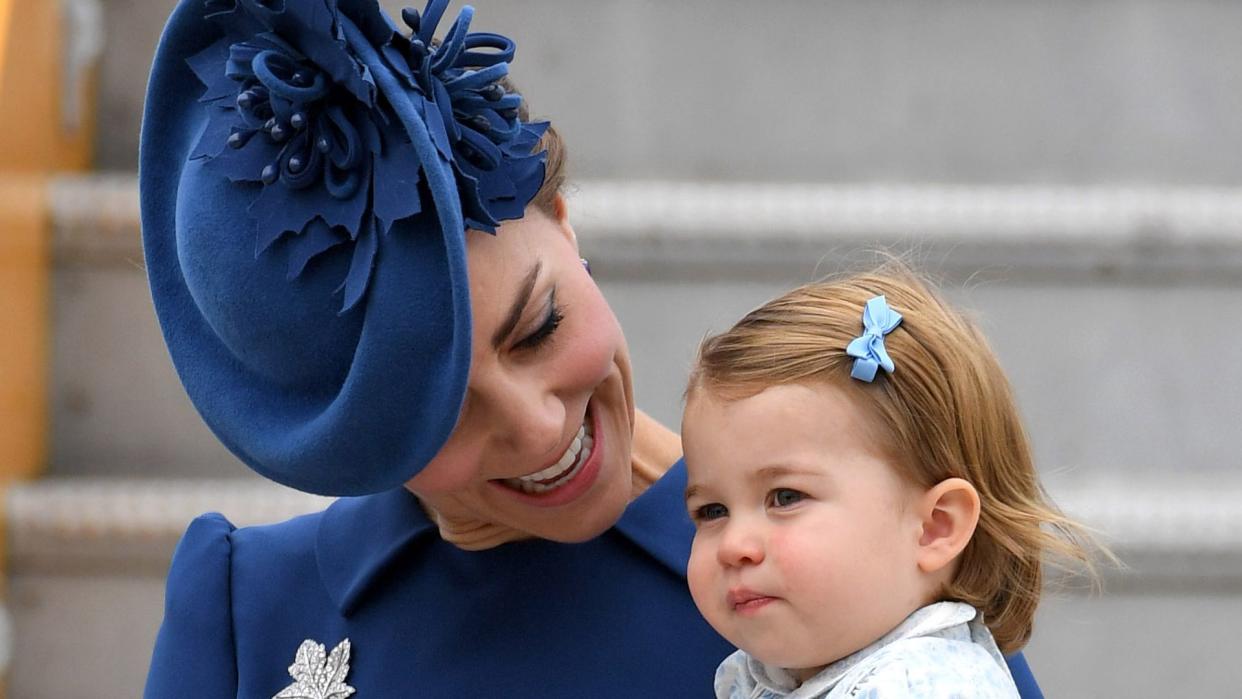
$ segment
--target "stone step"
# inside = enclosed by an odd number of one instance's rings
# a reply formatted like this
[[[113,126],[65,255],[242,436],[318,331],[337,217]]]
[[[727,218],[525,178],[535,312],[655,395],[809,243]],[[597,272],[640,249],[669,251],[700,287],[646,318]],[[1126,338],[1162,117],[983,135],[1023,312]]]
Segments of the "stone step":
[[[10,576],[79,574],[163,577],[174,546],[191,520],[204,512],[220,512],[238,527],[277,522],[327,507],[335,499],[306,494],[257,478],[233,479],[67,478],[57,477],[13,484],[3,496]],[[1111,584],[1128,590],[1177,585],[1187,587],[1223,581],[1242,582],[1242,475],[1226,479],[1180,479],[1096,480],[1090,483],[1054,486],[1049,494],[1065,512],[1098,534],[1101,542],[1128,564],[1120,570],[1104,564],[1101,570]]]
[[[78,696],[125,697],[139,696],[162,611],[163,578],[173,546],[191,518],[205,511],[221,511],[239,526],[275,521],[325,507],[329,501],[256,480],[83,479],[75,477],[18,484],[7,492],[4,508],[9,544],[7,608],[13,635],[0,643],[9,646],[8,696],[36,699]],[[1242,480],[1206,483],[1171,478],[1160,481],[1103,482],[1053,491],[1068,512],[1099,530],[1128,568],[1103,568],[1105,597],[1091,595],[1086,584],[1053,585],[1040,611],[1040,624],[1027,654],[1049,696],[1069,696],[1087,686],[1091,696],[1107,695],[1106,689],[1143,682],[1117,677],[1115,664],[1082,664],[1081,655],[1112,656],[1118,639],[1134,639],[1124,660],[1158,668],[1166,655],[1194,651],[1194,644],[1149,633],[1148,625],[1170,623],[1170,616],[1216,638],[1228,638],[1215,630],[1237,621],[1237,592],[1242,584]],[[1210,666],[1181,680],[1181,685],[1213,696],[1224,669]],[[47,673],[47,667],[69,667],[75,672]],[[1133,614],[1138,604],[1150,614]],[[1127,695],[1143,695],[1142,686]]]
[[[550,116],[567,137],[575,177],[802,181],[1133,182],[1234,184],[1242,180],[1242,134],[1242,74],[1221,67],[1242,64],[1242,4],[1212,0],[1148,0],[1033,3],[1023,0],[945,0],[929,3],[912,0],[771,0],[760,5],[742,0],[682,0],[660,3],[629,0],[477,0],[476,29],[510,34],[519,45],[513,73],[537,114]],[[139,121],[149,64],[171,0],[102,0],[106,45],[100,76],[98,163],[105,168],[133,168],[136,164]],[[383,4],[394,14],[407,0],[385,0]]]
[[[1242,188],[802,185],[591,181],[576,186],[569,203],[584,253],[626,330],[633,356],[639,405],[670,425],[679,423],[681,389],[696,345],[708,330],[723,330],[746,310],[795,284],[871,259],[865,251],[881,246],[904,252],[944,280],[952,296],[978,314],[1013,382],[1047,479],[1071,481],[1103,475],[1156,476],[1169,472],[1227,475],[1240,465],[1228,427],[1242,411],[1242,363],[1234,362],[1242,331],[1227,319],[1242,317]],[[130,174],[59,179],[54,194],[55,235],[52,474],[230,477],[247,473],[202,426],[175,377],[153,317],[142,265],[134,178]]]

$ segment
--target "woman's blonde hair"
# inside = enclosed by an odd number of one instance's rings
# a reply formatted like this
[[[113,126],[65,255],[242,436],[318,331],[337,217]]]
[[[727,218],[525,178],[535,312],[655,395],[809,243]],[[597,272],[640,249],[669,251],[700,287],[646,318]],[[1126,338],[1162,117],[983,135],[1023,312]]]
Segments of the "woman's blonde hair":
[[[748,397],[774,385],[826,383],[849,392],[880,426],[880,444],[908,478],[926,488],[953,476],[969,481],[979,492],[981,512],[976,532],[959,559],[956,574],[943,595],[978,607],[1002,651],[1013,653],[1028,641],[1042,586],[1044,561],[1076,562],[1091,570],[1087,533],[1051,504],[1036,476],[1030,447],[1007,379],[980,330],[902,263],[893,261],[875,271],[799,287],[749,313],[730,330],[702,342],[687,393],[705,390],[726,401]],[[883,294],[890,308],[904,316],[901,324],[883,339],[896,368],[893,374],[879,373],[871,384],[850,378],[854,358],[846,355],[846,346],[862,332],[862,312],[867,300]]]

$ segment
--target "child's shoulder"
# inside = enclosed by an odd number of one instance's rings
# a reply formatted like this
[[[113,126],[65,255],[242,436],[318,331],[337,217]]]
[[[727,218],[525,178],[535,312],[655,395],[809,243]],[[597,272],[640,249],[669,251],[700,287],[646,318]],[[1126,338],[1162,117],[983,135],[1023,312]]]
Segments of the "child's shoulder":
[[[968,640],[930,636],[900,639],[885,647],[850,672],[850,676],[843,679],[839,686],[841,696],[868,698],[919,696],[949,696],[967,699],[1016,699],[1020,696],[1005,666],[984,646]]]

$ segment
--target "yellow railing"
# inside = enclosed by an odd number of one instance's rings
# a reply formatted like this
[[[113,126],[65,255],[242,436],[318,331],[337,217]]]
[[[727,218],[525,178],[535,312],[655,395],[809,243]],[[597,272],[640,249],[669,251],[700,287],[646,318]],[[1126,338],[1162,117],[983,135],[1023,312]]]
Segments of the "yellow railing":
[[[66,43],[75,39],[66,35],[65,3],[48,0],[0,0],[0,329],[0,481],[36,476],[44,467],[47,453],[48,415],[49,304],[51,216],[48,210],[47,183],[56,172],[89,168],[93,133],[92,69],[68,78],[65,68]],[[71,100],[77,113],[72,120],[66,119],[66,102]]]
[[[90,68],[76,80],[77,84],[66,86],[64,42],[72,39],[65,36],[64,3],[51,0],[0,0],[0,171],[43,172],[87,169],[90,164],[93,135],[93,81]],[[63,101],[68,94],[80,108],[72,124],[66,122]]]
[[[47,389],[50,247],[46,177],[33,174],[0,172],[0,328],[4,329],[0,337],[0,480],[37,476],[46,462],[48,422]]]
[[[0,325],[5,331],[0,337],[0,479],[7,480],[37,475],[46,461],[48,332],[49,238],[46,187],[48,176],[61,165],[57,135],[59,96],[58,3],[41,0],[0,0]]]
[[[0,0],[0,508],[4,507],[6,484],[39,475],[46,465],[48,450],[48,380],[50,315],[51,235],[48,184],[56,172],[89,168],[93,135],[93,67],[66,78],[64,42],[74,40],[67,36],[63,2],[48,0]],[[6,568],[4,518],[0,511],[0,573]],[[71,101],[76,112],[71,120],[66,118],[66,102]],[[4,594],[5,575],[0,574],[0,596]],[[0,680],[0,699],[5,695]]]
[[[13,0],[0,0],[0,76],[4,75],[5,60],[7,56],[6,47],[13,4]]]

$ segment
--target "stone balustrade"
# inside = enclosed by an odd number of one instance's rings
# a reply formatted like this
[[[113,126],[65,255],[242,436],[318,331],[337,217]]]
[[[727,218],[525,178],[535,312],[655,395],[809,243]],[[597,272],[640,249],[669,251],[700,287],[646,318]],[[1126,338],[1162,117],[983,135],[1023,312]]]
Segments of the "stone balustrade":
[[[677,424],[681,388],[694,347],[706,331],[722,329],[748,308],[791,285],[871,258],[864,251],[884,246],[903,253],[943,277],[952,296],[977,311],[1014,384],[1049,491],[1065,510],[1096,529],[1126,567],[1103,566],[1103,597],[1075,578],[1045,601],[1029,655],[1049,696],[1143,695],[1154,686],[1212,695],[1228,684],[1228,667],[1209,667],[1190,681],[1159,670],[1209,655],[1242,621],[1242,478],[1230,427],[1242,410],[1242,364],[1233,361],[1242,333],[1227,320],[1242,316],[1242,188],[804,185],[588,181],[574,186],[569,205],[581,245],[630,340],[639,404],[669,424]],[[186,400],[158,337],[143,272],[135,178],[131,174],[60,178],[52,187],[54,230],[52,462],[47,479],[13,486],[4,503],[9,543],[9,606],[15,641],[8,688],[14,697],[133,696],[138,692],[161,611],[163,577],[174,542],[193,515],[217,509],[241,525],[279,520],[325,506],[327,500],[283,489],[250,475],[209,433]],[[78,671],[47,677],[46,664],[73,662]]]
[[[255,478],[204,480],[121,478],[108,479],[54,478],[15,484],[6,492],[4,506],[10,565],[16,574],[88,569],[101,572],[162,575],[175,544],[192,518],[205,512],[220,511],[239,527],[279,521],[325,508],[333,498],[310,495]],[[1205,578],[1230,580],[1242,585],[1242,477],[1230,482],[1189,482],[1172,480],[1141,482],[1099,481],[1091,485],[1058,488],[1052,496],[1067,513],[1088,525],[1125,563],[1132,557],[1139,557],[1147,567],[1136,569],[1131,565],[1117,569],[1101,561],[1101,572],[1109,580],[1131,587],[1183,578],[1193,585]],[[1212,560],[1209,570],[1188,570],[1183,563],[1190,559]]]

